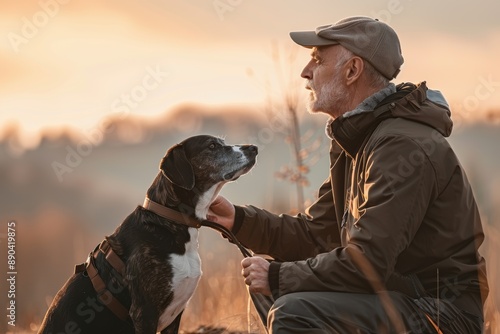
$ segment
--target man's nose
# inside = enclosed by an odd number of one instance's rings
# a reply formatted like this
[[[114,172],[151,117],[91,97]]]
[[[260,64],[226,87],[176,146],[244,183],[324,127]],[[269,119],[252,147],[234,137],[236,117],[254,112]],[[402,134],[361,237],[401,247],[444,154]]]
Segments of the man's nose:
[[[310,61],[303,69],[301,73],[301,77],[308,80],[312,79],[312,71],[311,67],[312,65],[312,61]]]

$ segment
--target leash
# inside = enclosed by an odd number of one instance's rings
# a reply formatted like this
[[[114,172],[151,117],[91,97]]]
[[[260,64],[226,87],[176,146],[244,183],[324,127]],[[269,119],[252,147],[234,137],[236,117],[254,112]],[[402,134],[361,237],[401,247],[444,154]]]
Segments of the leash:
[[[252,254],[240,243],[232,232],[225,227],[215,222],[208,220],[202,220],[200,221],[193,217],[185,213],[180,212],[167,207],[153,201],[146,197],[142,206],[143,208],[156,214],[162,217],[173,221],[179,224],[190,227],[199,228],[202,226],[206,226],[215,230],[222,234],[230,242],[237,246],[244,257],[252,257]]]
[[[212,221],[206,220],[202,220],[200,224],[203,226],[209,227],[221,233],[224,237],[228,239],[228,241],[236,245],[237,246],[244,257],[252,257],[252,255],[249,250],[244,247],[237,239],[235,235],[229,230],[225,227],[219,224]]]

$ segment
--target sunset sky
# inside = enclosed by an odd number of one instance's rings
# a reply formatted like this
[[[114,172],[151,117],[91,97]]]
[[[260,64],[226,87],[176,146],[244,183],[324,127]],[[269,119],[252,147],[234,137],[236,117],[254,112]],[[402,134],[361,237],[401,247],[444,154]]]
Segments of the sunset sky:
[[[188,1],[148,0],[46,0],[34,1],[21,0],[0,2],[0,133],[16,122],[27,137],[35,138],[39,130],[68,125],[82,131],[95,126],[99,120],[111,114],[123,112],[149,116],[158,115],[177,105],[188,102],[213,105],[238,104],[256,105],[263,102],[269,94],[267,82],[275,80],[276,72],[272,58],[273,45],[278,45],[281,52],[298,54],[291,72],[298,77],[309,56],[309,51],[294,45],[288,37],[289,30],[313,30],[317,26],[334,22],[346,16],[361,15],[376,17],[392,25],[400,36],[405,62],[401,74],[395,81],[427,81],[429,87],[441,90],[456,109],[472,119],[484,111],[500,108],[500,26],[500,2],[496,0],[480,1],[435,1],[387,0],[383,1],[283,0],[192,0]]]

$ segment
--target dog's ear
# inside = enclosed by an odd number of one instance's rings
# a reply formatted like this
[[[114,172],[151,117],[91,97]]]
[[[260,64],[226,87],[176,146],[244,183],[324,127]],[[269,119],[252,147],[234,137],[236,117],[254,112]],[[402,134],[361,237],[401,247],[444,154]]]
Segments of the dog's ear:
[[[169,149],[166,155],[162,160],[160,164],[160,169],[165,177],[169,180],[174,184],[188,190],[192,190],[195,185],[194,172],[192,167],[186,156],[183,146],[180,145],[176,145]]]

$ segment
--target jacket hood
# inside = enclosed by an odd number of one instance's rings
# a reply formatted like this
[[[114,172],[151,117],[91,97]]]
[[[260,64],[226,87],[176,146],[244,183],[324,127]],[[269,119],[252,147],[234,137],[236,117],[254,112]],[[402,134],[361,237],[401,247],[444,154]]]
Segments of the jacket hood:
[[[400,99],[389,103],[389,107],[391,107],[391,113],[393,117],[398,117],[425,124],[440,132],[443,136],[447,137],[451,135],[453,124],[451,118],[451,112],[448,104],[441,92],[436,90],[429,90],[426,85],[426,81],[416,85],[409,83],[404,83],[397,86],[397,92],[408,91],[410,92]],[[381,104],[385,102],[383,100]]]
[[[450,136],[452,129],[451,113],[447,103],[442,94],[438,91],[428,90],[425,81],[417,85],[409,83],[403,83],[397,86],[395,93],[391,94],[386,97],[373,108],[369,109],[351,111],[336,119],[327,125],[327,132],[332,134],[334,140],[351,156],[355,155],[357,151],[363,142],[382,121],[388,118],[403,118],[412,121],[424,124],[433,128],[446,137]]]

